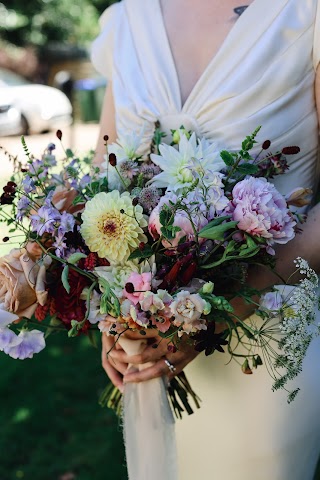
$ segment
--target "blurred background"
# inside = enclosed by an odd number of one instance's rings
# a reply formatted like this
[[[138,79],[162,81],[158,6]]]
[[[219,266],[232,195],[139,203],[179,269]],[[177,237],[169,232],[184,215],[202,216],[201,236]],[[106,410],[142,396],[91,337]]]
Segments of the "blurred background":
[[[23,133],[30,151],[36,156],[41,154],[49,142],[57,143],[57,156],[64,154],[55,136],[56,128],[63,130],[63,144],[80,155],[95,147],[98,136],[98,123],[106,83],[93,68],[89,58],[90,44],[99,31],[98,20],[100,13],[114,1],[102,0],[79,0],[73,3],[68,0],[8,0],[0,6],[0,188],[10,178],[11,166],[6,151],[25,160],[20,138]],[[99,406],[98,399],[108,380],[101,367],[99,337],[98,348],[94,348],[85,337],[68,339],[65,332],[49,336],[46,349],[32,359],[23,361],[14,360],[1,353],[0,398],[0,480],[125,480],[124,453],[119,422],[112,412]],[[0,256],[9,251],[10,245],[1,242],[6,232],[0,223]]]

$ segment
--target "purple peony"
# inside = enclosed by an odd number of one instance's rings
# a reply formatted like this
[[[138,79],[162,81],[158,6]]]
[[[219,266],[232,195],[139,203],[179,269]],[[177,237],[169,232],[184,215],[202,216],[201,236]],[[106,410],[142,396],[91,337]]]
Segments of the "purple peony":
[[[287,206],[285,199],[276,189],[273,184],[269,183],[265,178],[259,178],[249,177],[240,182],[233,188],[231,201],[227,207],[226,213],[232,214],[232,219],[238,222],[238,228],[254,236],[266,238],[269,245],[276,243],[284,244],[291,240],[295,235],[294,228],[296,224]]]

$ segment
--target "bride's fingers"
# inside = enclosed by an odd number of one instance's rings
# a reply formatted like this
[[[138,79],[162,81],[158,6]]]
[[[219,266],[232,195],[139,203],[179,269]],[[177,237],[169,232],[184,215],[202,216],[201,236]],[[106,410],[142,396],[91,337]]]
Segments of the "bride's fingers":
[[[102,366],[113,385],[115,386],[123,393],[124,389],[123,380],[123,375],[114,368],[106,358],[102,362]]]
[[[170,372],[170,370],[166,364],[164,357],[160,359],[153,365],[141,371],[128,372],[128,373],[124,375],[124,383],[134,382],[135,383],[146,381],[156,377],[168,376],[170,380],[176,375],[181,372],[188,363],[197,356],[198,353],[194,351],[190,351],[188,352],[178,352],[171,354],[166,357],[175,368],[175,372]]]
[[[116,361],[124,363],[128,363],[136,365],[151,362],[155,362],[164,356],[168,353],[168,341],[164,340],[159,337],[155,337],[157,341],[152,345],[147,345],[143,351],[140,354],[128,356],[123,350],[114,350],[110,352],[110,356]],[[157,345],[156,349],[153,345]]]

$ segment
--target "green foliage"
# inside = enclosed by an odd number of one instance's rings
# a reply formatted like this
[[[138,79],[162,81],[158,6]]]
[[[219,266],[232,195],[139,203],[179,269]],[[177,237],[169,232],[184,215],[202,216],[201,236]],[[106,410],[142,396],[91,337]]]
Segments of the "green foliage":
[[[10,0],[10,7],[0,3],[0,37],[4,40],[15,45],[24,46],[27,44],[32,44],[39,47],[43,47],[55,42],[73,45],[87,45],[97,34],[99,30],[98,19],[99,15],[111,4],[116,2],[111,0],[101,1],[79,0],[75,3],[68,0],[28,0],[27,2],[23,0]]]
[[[146,244],[143,249],[139,249],[139,248],[133,251],[129,257],[128,260],[141,259],[145,259],[151,257],[154,253],[150,245]]]
[[[97,400],[109,380],[101,367],[101,351],[91,347],[88,339],[84,336],[70,340],[64,332],[50,336],[50,343],[46,349],[31,360],[17,361],[3,354],[1,358],[2,373],[0,382],[2,393],[0,415],[1,426],[0,447],[0,480],[11,480],[21,478],[25,480],[56,480],[69,472],[78,480],[127,480],[122,435],[118,419],[109,409],[100,407]]]
[[[174,225],[175,212],[168,206],[164,205],[160,213],[159,218],[161,225],[162,225],[161,230],[163,237],[170,241],[174,239],[176,235],[176,233],[180,231],[182,229],[179,227]]]

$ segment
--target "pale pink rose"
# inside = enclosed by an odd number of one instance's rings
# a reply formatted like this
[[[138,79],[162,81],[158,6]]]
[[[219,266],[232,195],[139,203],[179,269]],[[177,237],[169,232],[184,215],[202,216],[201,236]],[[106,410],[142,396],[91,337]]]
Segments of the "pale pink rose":
[[[42,257],[43,251],[39,244],[36,242],[29,241],[26,245],[26,247],[25,247],[30,258],[35,261],[40,260],[38,259]]]
[[[151,290],[151,285],[152,277],[151,272],[144,273],[140,274],[133,271],[128,278],[126,284],[133,284],[134,290],[132,293],[127,291],[126,287],[123,291],[123,295],[127,298],[132,301],[135,306],[143,296],[144,292]]]
[[[191,294],[187,291],[180,291],[175,297],[174,301],[171,303],[170,308],[171,312],[174,317],[173,324],[179,327],[181,326],[184,332],[188,333],[192,333],[202,329],[206,330],[206,325],[204,320],[201,320],[201,316],[206,308],[206,303],[199,294]]]
[[[14,249],[8,254],[0,259],[0,302],[5,310],[14,313],[20,317],[25,317],[30,318],[35,311],[38,305],[45,305],[47,298],[47,293],[45,285],[46,269],[50,260],[48,259],[48,263],[40,265],[32,260],[25,249]]]
[[[171,240],[162,240],[163,246],[167,248],[178,246],[180,240],[184,237],[189,241],[194,239],[194,230],[191,222],[186,212],[179,210],[175,214],[173,225],[181,229],[175,234],[175,238]],[[150,214],[149,221],[149,231],[155,241],[161,236],[161,225],[159,215],[164,205],[170,205],[169,201],[176,203],[178,199],[176,195],[170,193],[161,198],[159,203]],[[200,231],[208,222],[204,215],[199,211],[198,213],[192,214],[192,218],[196,231]]]

